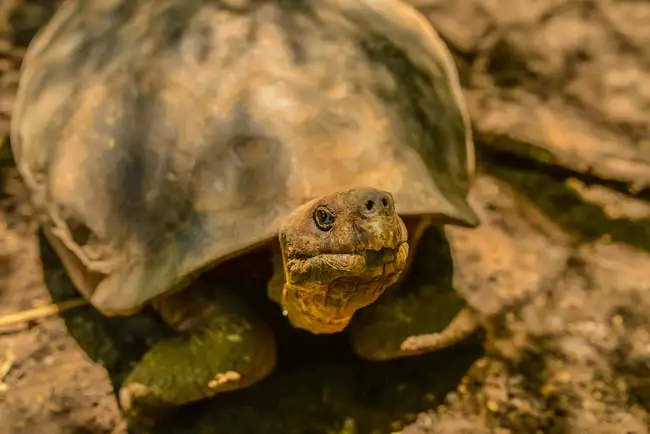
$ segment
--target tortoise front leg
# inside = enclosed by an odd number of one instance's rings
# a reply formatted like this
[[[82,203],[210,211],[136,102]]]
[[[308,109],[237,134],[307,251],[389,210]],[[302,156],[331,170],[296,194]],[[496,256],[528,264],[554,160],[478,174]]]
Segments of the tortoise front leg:
[[[356,353],[362,358],[372,360],[385,360],[414,355],[442,349],[458,342],[474,333],[477,328],[477,322],[465,306],[465,302],[452,287],[452,261],[450,248],[443,229],[434,227],[421,228],[410,224],[409,231],[409,243],[414,247],[412,263],[404,279],[399,283],[390,288],[372,305],[360,310],[353,319],[349,327],[351,343]]]
[[[276,348],[272,330],[241,300],[226,288],[199,281],[184,291],[166,296],[155,301],[154,307],[166,322],[173,326],[179,333],[175,336],[163,339],[152,346],[125,380],[119,394],[122,407],[129,416],[136,417],[158,407],[177,406],[212,396],[219,393],[247,387],[263,379],[274,369],[276,362]]]

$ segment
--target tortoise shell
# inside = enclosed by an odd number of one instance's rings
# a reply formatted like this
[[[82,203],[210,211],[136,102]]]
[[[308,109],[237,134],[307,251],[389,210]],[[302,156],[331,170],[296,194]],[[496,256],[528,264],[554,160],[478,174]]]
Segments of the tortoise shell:
[[[472,227],[478,220],[464,199],[474,164],[473,141],[455,67],[446,47],[424,16],[400,0],[231,0],[68,0],[28,48],[13,115],[11,137],[15,158],[50,240],[79,290],[104,314],[127,314],[159,295],[186,285],[190,276],[273,239],[282,220],[296,207],[315,197],[359,186],[369,186],[392,192],[399,214],[425,216]]]

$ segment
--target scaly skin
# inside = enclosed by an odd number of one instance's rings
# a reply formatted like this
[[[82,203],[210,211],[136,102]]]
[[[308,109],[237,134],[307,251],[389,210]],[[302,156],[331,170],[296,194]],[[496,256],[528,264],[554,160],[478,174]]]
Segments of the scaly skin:
[[[336,333],[346,328],[354,316],[350,329],[353,348],[361,357],[372,360],[384,360],[436,350],[454,343],[476,330],[472,317],[463,310],[464,302],[451,287],[449,267],[431,262],[445,256],[441,249],[449,248],[441,231],[420,218],[409,222],[411,234],[407,241],[407,226],[396,213],[391,194],[369,188],[344,191],[314,200],[298,208],[284,223],[279,233],[280,251],[275,258],[276,273],[269,283],[269,297],[280,303],[293,325],[315,333]],[[148,351],[126,380],[120,392],[120,402],[128,414],[137,415],[141,408],[182,405],[223,392],[250,386],[266,377],[276,365],[276,349],[272,331],[228,289],[199,282],[187,290],[161,297],[152,303],[164,320],[178,331],[180,335],[161,340]],[[409,253],[409,243],[417,246],[417,252]],[[330,216],[316,215],[323,208]]]
[[[388,193],[370,188],[351,190],[326,196],[309,202],[298,208],[286,219],[279,232],[279,238],[284,269],[284,285],[280,299],[284,312],[295,327],[306,329],[314,334],[339,332],[345,328],[357,310],[371,304],[390,286],[399,280],[405,268],[408,255],[407,233],[405,225],[396,212],[392,196]]]
[[[349,328],[352,347],[360,357],[370,360],[386,360],[415,355],[439,350],[457,343],[475,332],[477,328],[475,317],[465,306],[465,302],[451,285],[451,253],[442,228],[422,226],[427,222],[415,222],[413,229],[409,228],[413,238],[409,237],[409,243],[413,251],[410,267],[403,280],[390,289],[374,304],[360,311]]]
[[[302,327],[315,333],[339,331],[348,326],[352,347],[359,356],[368,360],[387,360],[435,351],[450,346],[474,333],[477,329],[475,318],[465,307],[465,302],[451,286],[451,254],[442,228],[433,227],[430,220],[418,217],[408,219],[403,229],[404,222],[398,217],[399,225],[392,234],[389,224],[383,239],[393,239],[394,234],[408,234],[408,249],[401,252],[405,256],[397,259],[399,273],[376,293],[370,287],[351,284],[349,288],[343,288],[344,293],[355,293],[355,297],[371,301],[360,308],[356,305],[339,307],[339,312],[346,312],[345,321],[331,326],[315,322]],[[343,274],[363,276],[372,274],[372,269],[363,268],[364,262],[352,260],[332,260],[329,253],[333,247],[320,240],[321,235],[312,229],[311,212],[320,204],[327,202],[319,200],[296,211],[286,224],[284,244],[284,259],[274,258],[276,272],[269,284],[269,298],[283,305],[285,310],[297,317],[291,322],[303,326],[302,315],[318,314],[324,310],[321,303],[329,285]],[[292,312],[287,304],[287,296],[300,291],[308,292],[311,297],[301,306],[306,312],[297,309]],[[358,218],[353,213],[348,218],[350,224],[341,227],[340,232],[331,235],[343,246],[350,237]],[[367,239],[359,243],[364,246],[379,242],[380,235],[366,230]],[[448,263],[435,263],[445,258],[449,259]],[[298,265],[292,263],[292,257],[298,258]],[[315,264],[308,268],[304,262]],[[338,196],[336,200],[343,200],[344,196]],[[405,246],[397,242],[395,246]]]
[[[178,335],[159,341],[148,351],[126,379],[120,391],[120,402],[127,415],[141,420],[150,408],[180,405],[213,396],[219,393],[250,386],[264,378],[274,370],[276,362],[276,348],[273,333],[265,323],[227,288],[199,282],[187,290],[162,297],[154,302],[154,306],[164,320],[179,331]]]
[[[375,189],[354,189],[333,194],[310,202],[297,209],[286,221],[279,234],[288,284],[284,285],[279,298],[292,323],[315,333],[330,333],[342,330],[356,310],[375,301],[385,289],[399,279],[405,267],[408,251],[406,227],[396,213],[391,195]],[[158,341],[145,355],[126,380],[120,391],[120,402],[126,412],[136,418],[150,408],[181,405],[220,393],[249,386],[266,377],[275,367],[276,359],[275,341],[271,330],[227,288],[205,284],[200,281],[185,290],[158,298],[152,304],[164,320],[178,331],[180,335]],[[336,216],[331,228],[319,231],[314,213],[324,207]]]

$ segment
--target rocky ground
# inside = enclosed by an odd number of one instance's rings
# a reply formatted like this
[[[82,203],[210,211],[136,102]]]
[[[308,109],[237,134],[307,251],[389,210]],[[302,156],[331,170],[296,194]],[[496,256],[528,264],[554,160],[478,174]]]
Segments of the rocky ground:
[[[412,0],[433,21],[456,55],[479,141],[480,171],[470,197],[483,222],[477,230],[448,229],[455,258],[454,285],[482,316],[487,332],[483,347],[474,341],[439,354],[388,364],[365,364],[353,359],[341,341],[294,338],[289,331],[280,356],[292,361],[260,386],[182,410],[156,432],[329,433],[576,433],[642,434],[650,431],[650,170],[650,28],[650,3],[639,0],[536,0],[468,0],[456,3],[439,0]],[[136,343],[112,333],[90,308],[79,308],[62,317],[54,317],[0,329],[0,434],[126,433],[107,373],[115,380],[125,365],[121,356],[138,352]],[[5,154],[0,154],[4,180],[0,194],[0,315],[39,306],[72,294],[51,288],[66,288],[67,282],[57,269],[55,257],[39,243],[36,224],[22,185]],[[6,137],[8,118],[23,50],[34,32],[54,9],[56,1],[3,0],[0,6],[0,137]]]

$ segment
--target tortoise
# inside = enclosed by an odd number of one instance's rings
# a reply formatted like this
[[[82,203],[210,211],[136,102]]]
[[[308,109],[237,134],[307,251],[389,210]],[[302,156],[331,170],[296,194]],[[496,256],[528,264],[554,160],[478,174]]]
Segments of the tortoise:
[[[11,141],[16,165],[29,190],[44,233],[79,292],[104,316],[127,316],[149,306],[179,334],[157,341],[128,375],[119,391],[120,404],[126,412],[142,405],[152,408],[181,405],[254,384],[272,373],[277,358],[273,331],[247,302],[240,288],[218,282],[198,283],[197,276],[235,257],[262,251],[271,258],[275,271],[264,291],[293,326],[315,334],[348,333],[353,351],[366,360],[387,360],[442,349],[475,332],[477,324],[457,293],[436,288],[435,237],[429,229],[451,224],[473,228],[480,222],[466,199],[474,167],[474,148],[471,129],[452,56],[429,22],[411,6],[399,0],[95,0],[67,0],[33,41],[25,57],[11,124]],[[405,276],[417,272],[426,277],[413,288],[404,288]]]

